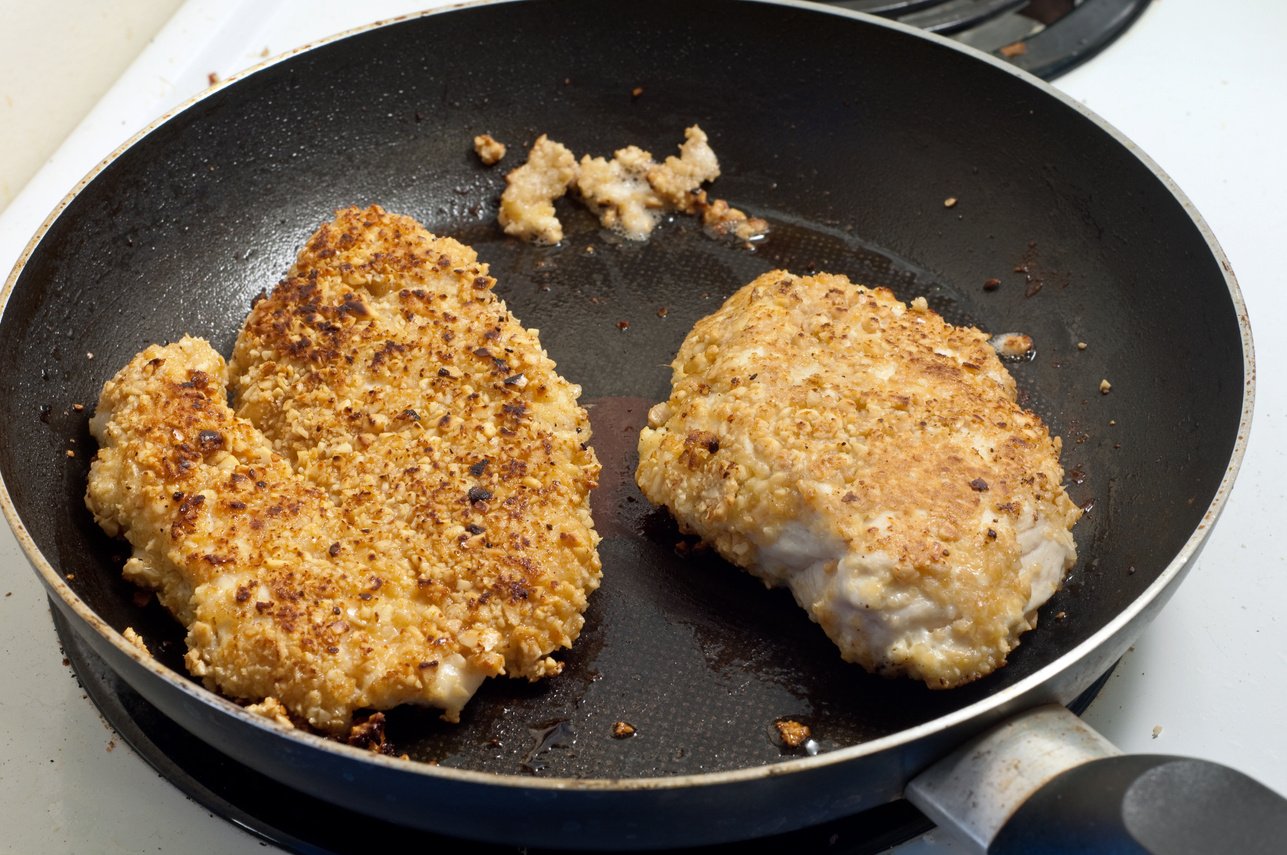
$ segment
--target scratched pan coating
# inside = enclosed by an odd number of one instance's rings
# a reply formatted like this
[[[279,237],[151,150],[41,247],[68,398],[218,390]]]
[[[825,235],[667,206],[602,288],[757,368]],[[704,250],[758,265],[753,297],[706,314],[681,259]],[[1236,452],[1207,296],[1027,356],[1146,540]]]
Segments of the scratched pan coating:
[[[0,470],[9,494],[3,506],[53,599],[100,656],[167,715],[245,764],[313,795],[414,828],[532,845],[653,846],[739,839],[822,821],[896,799],[907,776],[962,738],[1033,702],[1070,701],[1126,649],[1173,590],[1205,540],[1239,462],[1250,406],[1250,340],[1235,282],[1210,232],[1166,178],[1112,130],[1044,85],[938,39],[855,15],[800,5],[660,1],[604,12],[594,0],[473,6],[362,31],[269,65],[205,96],[135,140],[65,203],[11,278],[0,329]],[[498,279],[497,291],[526,325],[536,327],[563,374],[583,386],[604,471],[594,502],[605,575],[562,676],[536,684],[489,680],[454,727],[422,709],[390,714],[391,744],[416,762],[380,757],[301,733],[284,733],[197,686],[182,670],[182,629],[118,578],[125,548],[96,529],[82,502],[92,443],[86,422],[103,381],[148,343],[202,334],[226,354],[254,295],[275,284],[308,234],[337,207],[376,203],[473,245]],[[690,325],[755,275],[777,266],[842,273],[910,299],[922,295],[951,321],[1033,336],[1036,358],[1012,366],[1024,400],[1063,438],[1072,498],[1090,509],[1075,531],[1081,560],[1002,671],[950,693],[870,676],[847,664],[789,597],[680,542],[673,521],[647,505],[633,485],[635,439],[648,405],[668,395],[669,363]],[[543,132],[579,153],[606,154],[629,143],[668,155],[694,121],[707,130],[724,170],[713,191],[773,226],[754,251],[706,237],[691,221],[667,221],[645,245],[618,240],[567,199],[559,205],[568,236],[560,247],[532,247],[504,237],[493,222],[504,173]],[[472,136],[485,131],[510,144],[510,159],[488,170],[471,153]],[[773,723],[784,717],[810,724],[814,741],[806,750],[782,746]],[[118,637],[132,625],[159,655],[151,662]],[[617,721],[635,727],[632,738],[613,738]]]

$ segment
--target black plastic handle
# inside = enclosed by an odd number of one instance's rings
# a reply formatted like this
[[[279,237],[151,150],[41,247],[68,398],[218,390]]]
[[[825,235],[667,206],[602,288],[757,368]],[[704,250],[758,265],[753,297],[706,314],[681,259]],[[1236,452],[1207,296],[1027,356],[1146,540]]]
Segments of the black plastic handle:
[[[1174,853],[1178,855],[1218,853],[1262,853],[1276,855],[1287,852],[1287,799],[1242,773],[1208,761],[1160,755],[1122,755],[1093,760],[1057,775],[1024,802],[995,836],[987,850],[990,855],[1014,855],[1018,853]]]

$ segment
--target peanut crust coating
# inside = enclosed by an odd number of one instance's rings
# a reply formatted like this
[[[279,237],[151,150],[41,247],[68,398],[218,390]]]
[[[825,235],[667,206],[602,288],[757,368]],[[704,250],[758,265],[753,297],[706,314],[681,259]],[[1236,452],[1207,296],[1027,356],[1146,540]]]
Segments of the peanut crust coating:
[[[577,387],[559,376],[534,331],[522,328],[491,290],[494,282],[469,247],[430,234],[414,221],[373,208],[343,210],[314,234],[283,281],[251,309],[228,367],[207,343],[193,338],[144,351],[106,385],[91,427],[102,445],[91,469],[87,504],[108,533],[122,533],[135,548],[124,574],[148,588],[188,627],[187,666],[211,688],[243,701],[277,703],[320,730],[343,733],[355,711],[415,703],[440,707],[452,721],[485,677],[503,674],[538,679],[561,670],[551,653],[574,642],[601,571],[587,497],[599,473]]]
[[[955,687],[998,669],[1076,559],[1071,528],[1081,514],[1063,490],[1058,438],[1052,438],[1038,417],[1016,404],[1014,381],[979,330],[948,325],[919,299],[906,306],[884,288],[869,289],[829,274],[801,277],[773,270],[743,288],[691,330],[674,361],[670,400],[654,407],[640,438],[637,480],[651,502],[667,506],[685,530],[703,537],[727,559],[774,585],[785,585],[849,660],[880,674],[909,676],[937,688]]]

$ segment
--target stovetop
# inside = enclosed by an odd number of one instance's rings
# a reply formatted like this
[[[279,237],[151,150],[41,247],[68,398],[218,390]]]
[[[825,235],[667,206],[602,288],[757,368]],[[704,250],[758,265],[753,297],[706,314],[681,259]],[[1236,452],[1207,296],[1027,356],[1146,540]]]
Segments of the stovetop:
[[[1281,523],[1287,468],[1287,355],[1287,289],[1283,288],[1278,248],[1287,227],[1279,195],[1287,183],[1281,140],[1287,137],[1287,55],[1278,44],[1287,27],[1287,8],[1273,0],[1249,0],[1216,13],[1204,0],[1153,2],[1119,40],[1057,81],[1057,86],[1114,124],[1175,179],[1207,220],[1239,277],[1257,341],[1258,389],[1252,435],[1239,481],[1201,558],[1166,608],[1123,661],[1084,717],[1125,751],[1189,754],[1225,762],[1287,793],[1287,689],[1278,678],[1287,662],[1287,544]],[[6,527],[0,534],[0,765],[0,814],[9,851],[126,853],[144,851],[248,853],[267,851],[258,839],[195,803],[143,762],[102,720],[60,653],[40,586]],[[386,1],[361,4],[328,0],[302,5],[281,0],[190,0],[0,218],[0,266],[7,271],[46,215],[91,167],[144,125],[207,86],[261,60],[359,24],[446,3]],[[961,850],[937,831],[897,848],[899,855],[937,855]]]
[[[1143,12],[1151,0],[822,0],[835,7],[877,15],[931,32],[949,36],[981,51],[989,53],[1046,80],[1053,80],[1099,54],[1128,28]]]

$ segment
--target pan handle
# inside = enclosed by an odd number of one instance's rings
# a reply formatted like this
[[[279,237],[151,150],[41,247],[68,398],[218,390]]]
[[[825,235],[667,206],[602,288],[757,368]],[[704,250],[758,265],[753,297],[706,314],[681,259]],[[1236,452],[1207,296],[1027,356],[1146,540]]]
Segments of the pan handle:
[[[1209,761],[1161,755],[1124,755],[1067,709],[1053,704],[1027,711],[970,742],[914,778],[906,787],[906,797],[937,824],[969,842],[975,851],[998,855],[1034,852],[1281,853],[1287,836],[1287,799],[1244,774]]]

